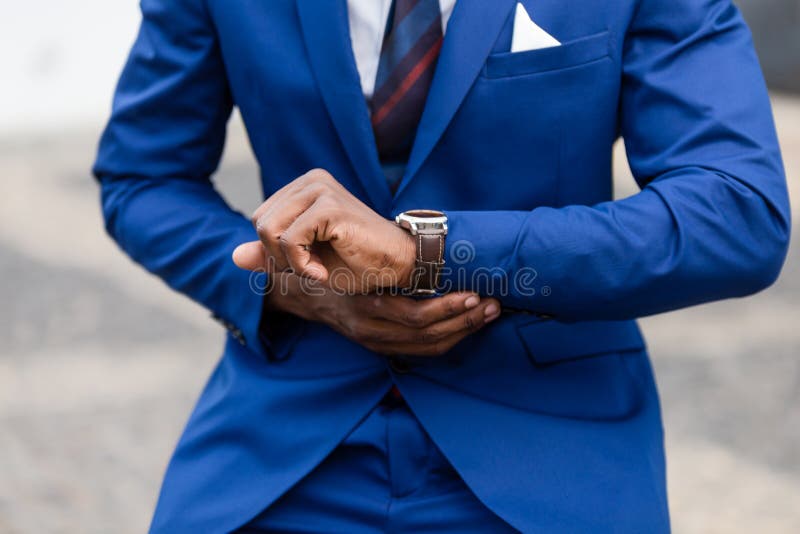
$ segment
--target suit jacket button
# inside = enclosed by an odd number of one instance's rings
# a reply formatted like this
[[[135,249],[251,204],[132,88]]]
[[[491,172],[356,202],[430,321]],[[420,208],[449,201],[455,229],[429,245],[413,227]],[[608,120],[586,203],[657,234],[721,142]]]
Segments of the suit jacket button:
[[[410,372],[412,367],[410,363],[400,358],[393,357],[389,359],[390,368],[396,373],[401,374],[406,374]]]

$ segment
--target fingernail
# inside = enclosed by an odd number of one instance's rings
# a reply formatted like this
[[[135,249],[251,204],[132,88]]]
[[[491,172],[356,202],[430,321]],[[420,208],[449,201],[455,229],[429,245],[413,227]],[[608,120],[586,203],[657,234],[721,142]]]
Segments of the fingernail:
[[[496,304],[491,304],[486,307],[486,308],[484,313],[486,318],[488,318],[498,314],[499,310],[499,309]]]
[[[466,300],[464,304],[467,309],[471,309],[476,307],[479,304],[480,300],[478,296],[474,295],[473,295],[466,299]]]

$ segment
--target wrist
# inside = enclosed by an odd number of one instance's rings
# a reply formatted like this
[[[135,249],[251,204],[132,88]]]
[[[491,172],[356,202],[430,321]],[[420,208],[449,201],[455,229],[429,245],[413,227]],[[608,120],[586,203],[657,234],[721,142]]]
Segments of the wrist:
[[[414,295],[435,295],[439,288],[440,271],[444,263],[444,244],[448,229],[448,223],[446,215],[441,211],[422,209],[405,211],[397,215],[394,221],[405,230],[409,238],[407,247],[404,253],[403,269],[400,288],[411,289]]]
[[[401,230],[402,235],[398,273],[397,288],[402,289],[407,289],[411,287],[414,270],[416,269],[417,247],[415,237],[405,231]]]

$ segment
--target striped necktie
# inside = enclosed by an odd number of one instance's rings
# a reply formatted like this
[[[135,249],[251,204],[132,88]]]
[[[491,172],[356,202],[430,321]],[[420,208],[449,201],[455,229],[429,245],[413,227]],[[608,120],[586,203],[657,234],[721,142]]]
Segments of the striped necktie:
[[[379,155],[385,169],[402,167],[407,162],[432,80],[443,39],[441,12],[438,0],[394,0],[380,56],[374,92],[370,105],[372,115],[371,119]],[[387,179],[393,192],[397,188],[402,172],[387,172]]]

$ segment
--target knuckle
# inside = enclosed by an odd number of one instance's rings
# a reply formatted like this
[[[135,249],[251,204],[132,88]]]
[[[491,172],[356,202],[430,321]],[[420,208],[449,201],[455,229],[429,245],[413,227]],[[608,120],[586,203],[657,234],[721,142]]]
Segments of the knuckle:
[[[474,324],[474,319],[471,314],[465,314],[463,317],[463,325],[466,330],[471,330]]]
[[[476,330],[481,326],[474,314],[465,314],[464,319],[464,323],[465,329],[469,331],[474,331]]]
[[[271,225],[269,221],[265,221],[262,219],[256,223],[256,228],[257,234],[261,240],[273,243],[277,241],[280,236],[274,230]]]
[[[285,252],[291,249],[292,239],[289,234],[285,232],[279,236],[277,241],[280,246],[281,250]]]
[[[307,175],[312,181],[329,182],[333,180],[332,176],[329,172],[324,169],[320,168],[314,168],[307,173]]]
[[[266,230],[266,229],[261,226],[257,226],[256,228],[256,232],[259,238],[262,242],[267,241],[269,237],[269,233]]]

